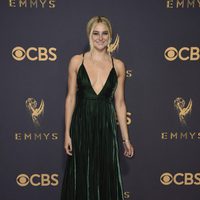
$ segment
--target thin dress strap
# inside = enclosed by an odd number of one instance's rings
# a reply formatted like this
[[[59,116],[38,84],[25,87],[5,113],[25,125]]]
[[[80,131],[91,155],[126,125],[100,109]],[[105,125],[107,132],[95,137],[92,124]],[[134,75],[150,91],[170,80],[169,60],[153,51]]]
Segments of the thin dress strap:
[[[82,54],[83,58],[82,63],[83,65],[84,59],[84,55],[85,53]]]
[[[114,69],[114,64],[113,57],[111,55],[112,62],[112,66]]]

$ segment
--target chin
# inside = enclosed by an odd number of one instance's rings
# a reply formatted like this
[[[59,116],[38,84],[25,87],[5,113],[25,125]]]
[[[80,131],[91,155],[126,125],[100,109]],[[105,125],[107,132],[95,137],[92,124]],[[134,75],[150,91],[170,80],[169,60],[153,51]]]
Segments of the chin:
[[[99,51],[103,51],[106,50],[106,47],[102,48],[94,48]]]
[[[105,46],[94,46],[94,48],[100,51],[101,51],[107,48],[107,46],[103,45]]]

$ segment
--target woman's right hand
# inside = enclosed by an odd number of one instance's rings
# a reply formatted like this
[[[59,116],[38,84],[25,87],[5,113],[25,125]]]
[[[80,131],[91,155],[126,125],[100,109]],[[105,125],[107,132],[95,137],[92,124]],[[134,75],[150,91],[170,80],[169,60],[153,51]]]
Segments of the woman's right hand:
[[[66,136],[65,139],[64,147],[67,154],[71,156],[72,154],[72,144],[70,136]]]

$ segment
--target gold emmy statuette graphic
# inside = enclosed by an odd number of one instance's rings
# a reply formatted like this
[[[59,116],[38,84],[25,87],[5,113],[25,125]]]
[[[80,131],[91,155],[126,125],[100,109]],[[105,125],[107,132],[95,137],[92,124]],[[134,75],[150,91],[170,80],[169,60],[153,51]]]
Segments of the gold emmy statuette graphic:
[[[41,117],[44,113],[44,103],[43,99],[41,100],[39,108],[37,108],[37,101],[33,98],[28,98],[25,103],[26,107],[30,114],[32,118],[33,122],[36,127],[39,127],[40,125],[39,121],[40,115]]]
[[[180,122],[181,122],[181,124],[185,125],[187,124],[185,119],[188,114],[191,114],[192,108],[192,100],[190,99],[188,104],[189,105],[185,106],[186,105],[185,100],[181,97],[177,97],[174,101],[174,106],[176,109],[178,113]]]

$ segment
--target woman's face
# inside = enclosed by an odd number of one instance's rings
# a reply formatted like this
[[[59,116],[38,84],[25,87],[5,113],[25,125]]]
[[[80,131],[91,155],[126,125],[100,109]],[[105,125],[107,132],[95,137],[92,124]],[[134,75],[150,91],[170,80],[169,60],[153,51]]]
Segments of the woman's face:
[[[106,48],[109,42],[109,33],[108,29],[106,25],[102,23],[97,23],[97,24],[94,28],[92,32],[91,39],[92,41],[91,42],[93,43],[93,47],[99,50],[102,50]]]

